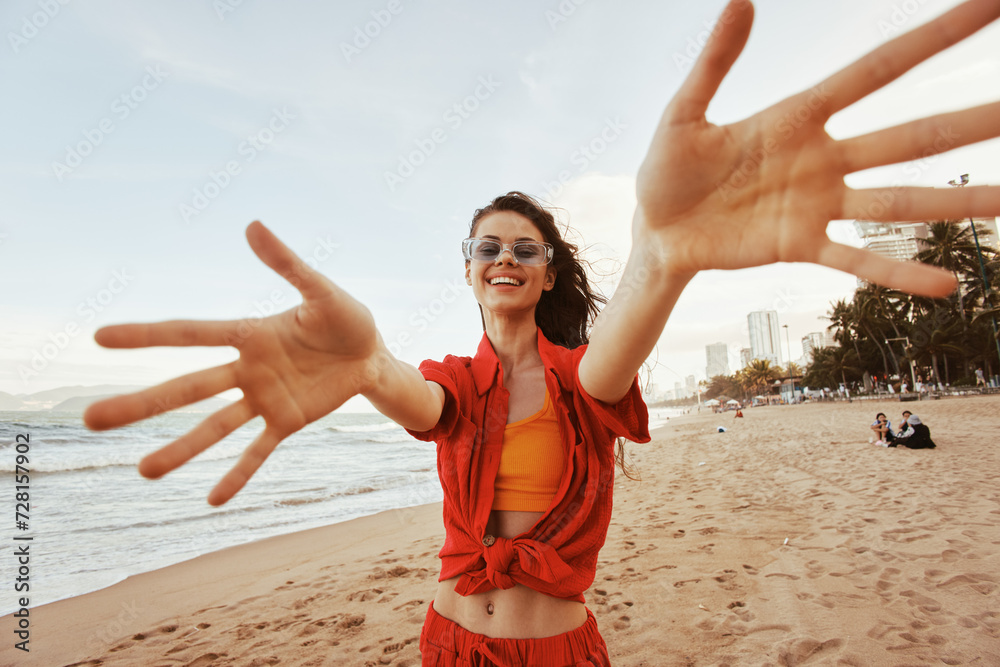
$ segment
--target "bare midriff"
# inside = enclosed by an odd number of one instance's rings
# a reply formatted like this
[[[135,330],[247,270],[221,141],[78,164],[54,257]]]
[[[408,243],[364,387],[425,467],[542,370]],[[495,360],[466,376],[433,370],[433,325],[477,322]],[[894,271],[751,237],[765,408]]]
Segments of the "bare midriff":
[[[439,583],[433,604],[435,612],[472,632],[488,636],[518,639],[550,637],[581,627],[587,620],[586,607],[581,602],[554,598],[520,584],[506,590],[497,588],[486,592],[464,596],[454,591],[459,577],[454,577]],[[487,533],[498,537],[513,538],[529,530],[543,516],[544,512],[529,512],[492,510],[487,526]]]

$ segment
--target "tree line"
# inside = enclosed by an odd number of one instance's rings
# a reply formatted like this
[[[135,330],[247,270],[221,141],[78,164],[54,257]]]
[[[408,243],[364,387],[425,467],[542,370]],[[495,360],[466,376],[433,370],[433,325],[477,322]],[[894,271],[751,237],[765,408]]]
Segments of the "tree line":
[[[920,249],[912,259],[951,271],[958,281],[958,289],[947,298],[935,299],[917,296],[867,283],[858,287],[851,298],[836,301],[826,316],[838,346],[814,350],[811,362],[801,376],[801,383],[812,388],[867,385],[867,381],[892,382],[898,390],[904,381],[913,389],[912,375],[922,382],[960,386],[975,384],[975,370],[980,367],[988,378],[1000,371],[993,321],[1000,318],[1000,256],[992,245],[991,231],[976,225],[986,277],[985,285],[971,225],[961,225],[959,220],[930,223],[927,237],[919,241]],[[788,377],[788,371],[756,358],[746,367],[729,376],[711,377],[705,392],[708,398],[723,396],[747,398],[769,392],[776,380]],[[792,367],[792,375],[798,377],[798,369]]]

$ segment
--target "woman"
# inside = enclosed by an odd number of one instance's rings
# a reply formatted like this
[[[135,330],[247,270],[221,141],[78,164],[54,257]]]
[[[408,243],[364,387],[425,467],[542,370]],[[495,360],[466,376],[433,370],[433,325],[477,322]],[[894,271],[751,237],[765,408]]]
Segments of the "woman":
[[[515,242],[554,242],[525,214],[502,209],[479,217],[472,237],[500,242],[494,258],[469,245],[468,279],[482,309],[486,335],[479,351],[488,361],[484,372],[457,358],[423,365],[424,373],[392,357],[365,307],[301,261],[258,222],[247,228],[248,241],[261,259],[300,290],[303,304],[262,321],[249,336],[240,331],[240,322],[169,322],[108,327],[97,331],[96,341],[111,348],[162,345],[232,345],[241,352],[238,361],[181,377],[154,388],[94,404],[84,416],[92,428],[113,428],[238,387],[245,396],[140,463],[141,473],[155,478],[181,465],[258,414],[267,426],[208,497],[217,506],[235,495],[283,438],[339,407],[351,396],[362,393],[384,414],[415,433],[447,441],[464,428],[463,443],[438,459],[446,495],[462,483],[473,507],[459,507],[450,520],[440,582],[422,637],[426,664],[575,664],[608,664],[607,652],[580,598],[609,519],[611,435],[623,433],[645,439],[644,409],[635,396],[635,373],[654,347],[681,291],[698,271],[808,261],[854,273],[867,281],[939,298],[955,289],[950,273],[922,264],[897,262],[828,240],[825,231],[829,220],[861,217],[878,220],[954,219],[1000,214],[997,188],[852,190],[843,184],[846,173],[920,157],[946,128],[956,147],[1000,135],[997,104],[915,121],[855,138],[835,142],[823,129],[829,117],[998,17],[996,1],[973,0],[888,43],[815,87],[735,124],[720,128],[705,121],[706,108],[747,40],[754,10],[748,1],[733,0],[688,77],[663,115],[637,177],[637,205],[632,224],[633,246],[618,290],[594,322],[585,348],[586,326],[558,346],[538,332],[544,295],[571,277],[519,251]],[[511,425],[549,410],[555,414],[561,443],[589,434],[573,443],[552,503],[568,501],[567,488],[576,483],[581,501],[538,518],[537,510],[494,510],[488,501],[499,454],[496,439]],[[586,464],[586,483],[573,475]],[[475,402],[481,395],[494,399],[486,407]],[[543,535],[535,530],[552,518]]]
[[[875,445],[888,447],[895,437],[891,427],[891,422],[888,421],[885,414],[880,412],[876,416],[876,420],[871,424],[870,428],[875,434]]]
[[[902,446],[911,449],[936,448],[936,444],[932,440],[929,428],[923,424],[918,416],[907,413],[908,414],[900,431],[894,442],[888,446],[893,447]]]

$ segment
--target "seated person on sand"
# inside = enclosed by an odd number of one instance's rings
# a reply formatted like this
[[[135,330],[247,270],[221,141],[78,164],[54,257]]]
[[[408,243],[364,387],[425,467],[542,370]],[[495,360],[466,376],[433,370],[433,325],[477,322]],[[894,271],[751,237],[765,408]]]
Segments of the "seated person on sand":
[[[743,418],[743,414],[741,408],[737,406],[736,410],[736,414],[735,412],[734,418]]]
[[[899,428],[899,435],[906,431],[908,427],[908,420],[911,415],[912,417],[912,412],[908,410],[904,410],[901,414],[902,418]]]
[[[891,425],[885,414],[880,412],[876,415],[876,419],[870,426],[871,430],[875,433],[876,437],[874,444],[881,446],[888,446],[895,439],[895,435],[892,430]]]
[[[932,441],[929,429],[926,425],[924,425],[918,416],[906,413],[910,415],[906,419],[906,427],[900,431],[893,443],[888,445],[889,447],[903,446],[911,449],[932,448],[936,447],[935,443]]]

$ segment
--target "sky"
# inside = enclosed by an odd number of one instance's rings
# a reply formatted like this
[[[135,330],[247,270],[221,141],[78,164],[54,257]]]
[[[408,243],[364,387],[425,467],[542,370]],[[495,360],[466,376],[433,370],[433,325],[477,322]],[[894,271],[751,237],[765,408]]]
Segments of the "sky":
[[[0,75],[5,97],[0,119],[0,391],[21,395],[64,385],[152,384],[237,357],[234,349],[103,350],[93,342],[93,331],[105,324],[179,319],[240,319],[294,307],[298,293],[256,259],[243,237],[246,224],[259,218],[298,254],[371,308],[383,337],[406,362],[474,352],[482,333],[477,307],[464,279],[460,244],[473,211],[507,190],[523,190],[559,206],[610,292],[629,252],[635,176],[659,116],[685,76],[723,2],[587,1],[474,3],[380,0],[348,3],[211,0],[164,2],[9,0],[0,5]],[[950,0],[841,0],[836,3],[759,0],[750,41],[708,110],[710,122],[735,122],[825,78],[869,50],[959,4]],[[705,376],[705,344],[726,342],[733,367],[747,344],[746,315],[753,310],[777,309],[797,359],[803,335],[825,328],[830,301],[851,296],[854,277],[819,267],[797,264],[701,274],[686,288],[650,361],[653,382],[667,389],[687,375]],[[831,119],[827,129],[837,139],[998,98],[1000,25],[992,25]],[[850,175],[848,185],[863,187],[894,184],[940,186],[966,172],[977,185],[1000,183],[997,140],[917,162]],[[832,222],[827,233],[837,241],[859,244],[849,222]]]

